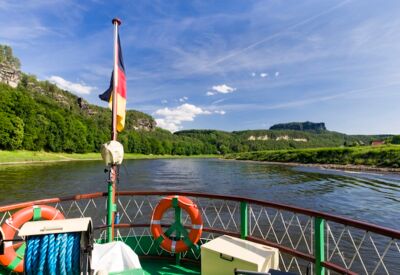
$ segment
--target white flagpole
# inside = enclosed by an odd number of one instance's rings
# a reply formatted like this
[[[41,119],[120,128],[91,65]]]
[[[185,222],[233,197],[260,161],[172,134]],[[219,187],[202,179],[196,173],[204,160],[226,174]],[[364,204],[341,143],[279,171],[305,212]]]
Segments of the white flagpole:
[[[107,230],[107,241],[111,243],[114,239],[114,231],[116,204],[116,186],[118,178],[118,167],[114,163],[111,167],[109,174],[108,195],[108,201]],[[118,49],[118,27],[121,23],[120,19],[114,18],[112,22],[114,26],[114,62],[113,81],[112,104],[112,135],[111,139],[115,141],[117,140],[117,98],[118,76],[118,55],[119,57]]]
[[[118,49],[118,27],[121,23],[120,19],[114,18],[112,22],[114,26],[114,61],[113,80],[113,84],[112,105],[113,103],[112,110],[112,140],[117,140],[117,98],[118,76],[118,54],[119,56]]]

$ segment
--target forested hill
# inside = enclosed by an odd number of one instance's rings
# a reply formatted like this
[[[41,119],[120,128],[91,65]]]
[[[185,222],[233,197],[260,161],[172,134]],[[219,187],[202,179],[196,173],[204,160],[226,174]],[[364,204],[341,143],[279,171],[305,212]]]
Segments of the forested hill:
[[[33,76],[23,75],[17,89],[5,84],[0,84],[0,150],[14,150],[18,149],[35,150],[43,150],[57,152],[89,152],[98,151],[101,145],[110,139],[111,113],[109,109],[90,104],[66,91],[61,90],[54,85],[46,81],[37,81]],[[124,145],[126,152],[150,154],[176,154],[181,155],[204,154],[219,154],[274,149],[305,148],[340,146],[344,144],[369,144],[371,140],[385,138],[373,136],[351,136],[339,133],[327,131],[316,132],[310,131],[284,130],[254,130],[231,132],[227,132],[215,130],[190,130],[171,133],[156,127],[156,123],[151,116],[137,111],[129,110],[127,114],[125,130],[119,135],[119,139]]]
[[[5,84],[0,84],[0,149],[12,150],[16,149],[76,152],[98,151],[100,145],[109,139],[111,118],[110,110],[97,106],[89,104],[84,100],[66,91],[61,90],[54,85],[46,81],[37,81],[35,77],[22,74],[21,79],[17,88],[13,88]],[[137,129],[144,131],[154,131],[156,123],[151,116],[137,111],[128,111],[126,127],[128,132]]]
[[[184,131],[175,132],[175,135],[189,137],[200,140],[205,143],[213,144],[217,147],[220,153],[241,152],[267,150],[326,147],[369,145],[374,140],[379,140],[390,139],[389,135],[359,135],[355,136],[331,131],[310,131],[288,130],[251,130],[228,132],[213,130],[186,130]]]
[[[62,90],[47,81],[38,81],[34,76],[25,74],[19,71],[20,61],[13,55],[10,47],[0,45],[0,150],[14,150],[21,149],[37,151],[42,150],[56,152],[97,152],[102,144],[110,139],[111,110],[93,105],[67,91]],[[130,110],[127,113],[125,130],[119,135],[119,139],[123,144],[126,152],[149,154],[174,154],[181,155],[204,154],[220,154],[260,150],[318,147],[326,147],[359,144],[369,144],[371,140],[384,137],[362,136],[349,136],[344,134],[327,131],[267,130],[254,130],[234,132],[228,132],[213,130],[195,130],[181,131],[174,134],[156,127],[156,123],[151,116],[141,112]]]

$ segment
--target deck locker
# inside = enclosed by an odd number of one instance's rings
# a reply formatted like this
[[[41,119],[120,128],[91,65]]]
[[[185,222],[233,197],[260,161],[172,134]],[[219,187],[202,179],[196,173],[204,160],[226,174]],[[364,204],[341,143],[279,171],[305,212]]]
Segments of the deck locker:
[[[279,250],[276,248],[225,235],[223,235],[201,246],[201,275],[229,275],[234,274],[234,269],[237,268],[243,270],[263,272],[267,272],[270,269],[279,269]]]

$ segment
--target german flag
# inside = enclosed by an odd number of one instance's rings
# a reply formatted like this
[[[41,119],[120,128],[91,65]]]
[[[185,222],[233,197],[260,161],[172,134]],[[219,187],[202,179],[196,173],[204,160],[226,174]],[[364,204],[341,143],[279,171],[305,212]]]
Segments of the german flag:
[[[117,131],[120,132],[124,129],[125,122],[126,104],[126,82],[125,71],[122,54],[120,38],[118,33],[117,57],[118,63],[116,76],[117,76],[116,86],[117,112]],[[113,105],[112,102],[113,98],[112,96],[113,92],[114,80],[114,70],[111,76],[110,86],[103,94],[99,95],[100,99],[104,101],[108,102],[111,110]]]

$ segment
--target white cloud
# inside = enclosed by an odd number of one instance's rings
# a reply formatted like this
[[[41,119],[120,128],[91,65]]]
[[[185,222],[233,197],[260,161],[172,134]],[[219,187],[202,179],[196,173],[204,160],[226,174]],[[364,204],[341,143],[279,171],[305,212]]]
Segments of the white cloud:
[[[234,92],[237,89],[232,87],[231,87],[225,84],[220,84],[222,85],[216,85],[212,87],[212,90],[216,92],[225,94]]]
[[[268,73],[260,73],[260,77],[264,78],[268,76]]]
[[[162,100],[161,101],[162,104],[167,104],[169,102],[165,99],[164,99]]]
[[[217,110],[215,111],[214,112],[214,113],[222,115],[225,115],[227,113],[223,110]]]
[[[182,129],[182,123],[186,121],[193,121],[196,116],[201,115],[207,115],[211,114],[211,112],[191,104],[185,103],[175,108],[164,108],[160,109],[155,112],[156,116],[157,115],[161,117],[155,119],[159,127],[166,129],[172,132],[178,131],[178,130]]]
[[[185,97],[179,98],[179,102],[184,102],[188,100],[188,97],[184,96]]]
[[[252,77],[255,77],[256,75],[255,71],[254,73],[253,71],[251,74]]]
[[[89,94],[93,91],[97,89],[96,87],[88,86],[84,84],[71,82],[59,76],[51,76],[48,80],[56,85],[61,89],[65,90],[70,91],[76,94]]]
[[[208,96],[212,96],[216,94],[215,93],[211,91],[207,91],[206,95]]]
[[[279,71],[275,72],[275,77],[277,77],[281,74],[278,72]]]

